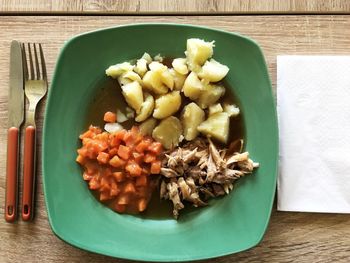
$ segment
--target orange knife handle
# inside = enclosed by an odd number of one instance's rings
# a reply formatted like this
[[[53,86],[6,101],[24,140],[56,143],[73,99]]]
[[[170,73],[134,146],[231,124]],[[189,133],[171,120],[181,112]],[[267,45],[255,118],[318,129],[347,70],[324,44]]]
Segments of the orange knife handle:
[[[34,208],[34,196],[35,174],[35,154],[36,136],[36,132],[35,127],[30,125],[26,127],[25,131],[24,150],[24,165],[23,184],[23,188],[22,211],[22,218],[24,221],[28,221],[32,220],[33,216]]]
[[[6,188],[5,215],[5,220],[8,222],[14,222],[17,218],[17,208],[18,186],[18,171],[19,149],[19,129],[15,127],[8,128],[8,135],[7,158],[7,167],[6,184]]]

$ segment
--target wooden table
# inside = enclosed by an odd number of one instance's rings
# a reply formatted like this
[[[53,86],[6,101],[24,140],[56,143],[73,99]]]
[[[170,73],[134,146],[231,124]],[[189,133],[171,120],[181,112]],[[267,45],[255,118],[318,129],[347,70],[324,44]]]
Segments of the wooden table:
[[[201,5],[196,0],[194,5],[185,4],[183,11],[195,12],[196,8],[203,14],[190,16],[182,15],[153,16],[117,15],[113,12],[127,11],[132,12],[136,10],[160,12],[160,11],[173,12],[179,11],[180,0],[176,1],[175,9],[171,9],[169,1],[161,1],[162,7],[147,2],[148,6],[136,0],[127,5],[120,0],[114,7],[111,1],[98,2],[94,1],[71,1],[62,1],[60,5],[45,5],[44,1],[29,5],[25,0],[13,1],[22,7],[0,0],[0,11],[6,12],[8,16],[0,16],[0,139],[2,143],[0,150],[0,189],[0,201],[1,205],[0,218],[0,262],[124,262],[124,261],[90,253],[75,248],[58,239],[52,232],[48,224],[40,175],[38,182],[36,218],[33,223],[25,223],[20,220],[15,224],[7,224],[3,219],[6,165],[6,139],[9,74],[8,70],[10,41],[14,39],[24,42],[31,41],[39,41],[44,44],[49,80],[51,77],[59,51],[65,41],[76,34],[96,29],[129,23],[150,22],[164,22],[187,23],[209,26],[243,34],[253,38],[260,43],[266,57],[274,89],[276,85],[276,56],[284,54],[350,54],[350,15],[337,13],[341,11],[349,11],[349,1],[333,1],[332,5],[321,5],[316,0],[307,2],[297,1],[271,1],[267,4],[258,4],[256,9],[252,6],[259,1],[249,1],[249,5],[239,5],[238,1],[225,1],[225,4],[218,4],[214,1],[206,0],[213,7]],[[209,262],[332,262],[350,262],[350,215],[277,212],[275,206],[269,227],[263,240],[258,246],[247,251],[214,260]],[[265,12],[270,10],[276,12],[306,12],[302,15],[250,15],[257,12]],[[24,15],[18,16],[12,12],[21,10],[27,12],[39,12],[41,16]],[[112,15],[95,16],[86,15],[90,12],[110,11]],[[44,101],[38,115],[38,126],[41,127],[43,115]],[[210,19],[204,15],[211,10],[219,11],[221,15],[211,14]],[[244,12],[239,15],[222,15],[226,12]],[[68,16],[58,12],[70,11],[77,15]],[[321,10],[323,15],[310,14]],[[42,171],[39,165],[39,176]]]

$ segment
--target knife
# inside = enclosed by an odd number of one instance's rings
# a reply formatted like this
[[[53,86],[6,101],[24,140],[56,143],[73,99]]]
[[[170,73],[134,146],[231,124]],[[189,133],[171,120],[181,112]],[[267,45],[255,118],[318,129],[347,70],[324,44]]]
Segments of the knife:
[[[18,185],[19,150],[19,145],[20,127],[23,122],[24,116],[24,85],[23,68],[21,44],[17,41],[11,41],[10,60],[10,80],[9,87],[8,110],[9,115],[8,118],[8,133],[7,156],[6,194],[5,203],[5,220],[8,222],[13,222],[17,219]]]

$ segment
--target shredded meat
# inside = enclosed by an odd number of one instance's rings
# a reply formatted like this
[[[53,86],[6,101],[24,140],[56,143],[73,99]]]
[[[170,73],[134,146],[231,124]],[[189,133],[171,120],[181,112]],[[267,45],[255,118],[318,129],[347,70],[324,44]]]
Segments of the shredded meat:
[[[243,140],[238,140],[230,144],[229,148],[219,150],[211,140],[197,137],[198,138],[172,150],[165,154],[165,159],[162,163],[161,174],[160,194],[161,198],[171,200],[173,204],[173,216],[178,219],[180,209],[183,209],[186,203],[192,203],[195,207],[207,205],[207,200],[214,197],[228,194],[233,190],[235,181],[244,176],[253,172],[259,165],[251,160],[248,152],[242,152],[243,146]]]

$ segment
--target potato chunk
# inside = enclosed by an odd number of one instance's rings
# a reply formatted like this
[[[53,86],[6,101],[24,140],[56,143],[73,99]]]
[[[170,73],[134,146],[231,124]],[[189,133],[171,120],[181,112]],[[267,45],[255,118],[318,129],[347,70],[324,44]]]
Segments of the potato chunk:
[[[223,96],[225,92],[225,88],[223,86],[212,84],[208,84],[206,85],[205,85],[203,90],[196,101],[201,108],[204,109],[205,109],[214,104]]]
[[[157,123],[157,120],[153,118],[149,118],[140,124],[139,129],[141,134],[146,135],[152,136],[152,133]]]
[[[105,72],[107,76],[109,76],[113,78],[117,78],[122,74],[127,71],[132,71],[134,67],[133,65],[132,65],[128,62],[122,62],[124,63],[115,64],[117,65],[112,65],[108,68],[107,68]]]
[[[184,107],[181,120],[182,120],[182,123],[184,132],[184,136],[187,141],[190,141],[194,139],[198,136],[199,132],[196,128],[204,121],[205,115],[204,111],[196,104],[196,103],[192,102],[190,103]]]
[[[181,123],[179,119],[173,116],[171,116],[167,118],[163,120],[162,120],[158,126],[154,128],[152,135],[153,138],[162,144],[165,149],[171,149],[179,145],[180,136],[182,135],[182,127]]]
[[[172,61],[172,65],[175,71],[180,74],[184,75],[188,74],[189,71],[186,64],[186,59],[184,58],[177,58]]]
[[[140,122],[144,121],[145,120],[152,114],[154,107],[154,99],[152,95],[146,93],[145,95],[144,93],[145,98],[144,102],[141,104],[140,113],[136,116],[135,121]]]
[[[220,63],[213,59],[209,60],[211,61],[206,61],[204,65],[198,74],[199,77],[206,80],[208,82],[217,82],[223,79],[227,74],[229,70],[229,68],[227,66]]]
[[[141,83],[141,79],[139,75],[133,71],[127,71],[118,77],[118,81],[120,85],[125,85],[130,83],[134,81],[139,81],[137,82]]]
[[[187,49],[185,53],[186,54],[188,67],[191,71],[198,72],[207,59],[211,58],[213,54],[214,41],[210,42],[205,42],[204,40],[193,38],[187,40]]]
[[[227,141],[229,133],[229,114],[225,112],[220,112],[222,113],[217,113],[212,115],[198,126],[197,130],[205,135],[212,137],[220,141],[220,142],[227,143]]]
[[[143,58],[137,60],[136,65],[134,69],[134,70],[138,75],[139,73],[139,76],[143,77],[144,75],[147,71],[147,60]]]
[[[204,88],[203,84],[199,79],[196,73],[195,72],[191,72],[186,79],[183,86],[183,91],[185,96],[188,97],[193,100],[198,99],[201,94]]]
[[[153,115],[154,118],[161,119],[165,118],[172,115],[173,114],[178,111],[181,105],[181,99],[180,92],[178,91],[174,91],[164,95],[163,95],[156,99],[155,104],[155,109]]]
[[[143,94],[141,85],[136,81],[134,81],[132,82],[122,86],[122,93],[128,105],[136,111],[136,113],[139,113],[143,102]]]
[[[173,69],[169,69],[169,71],[172,76],[174,80],[174,89],[176,90],[180,90],[178,91],[182,90],[184,83],[186,79],[186,75],[183,75],[179,73]]]
[[[161,75],[159,72],[153,71],[148,71],[143,77],[143,83],[145,88],[150,91],[156,94],[166,94],[168,90],[168,89],[162,82]]]
[[[240,111],[240,110],[236,105],[224,104],[224,112],[228,113],[230,117],[235,117],[239,115]]]
[[[214,104],[210,106],[209,107],[209,116],[214,114],[216,113],[223,112],[223,109],[220,103],[216,103],[218,104]]]

